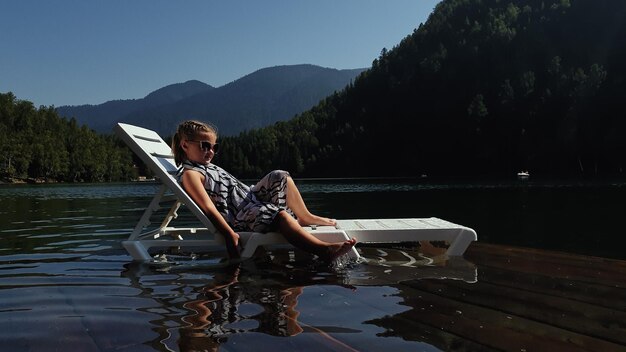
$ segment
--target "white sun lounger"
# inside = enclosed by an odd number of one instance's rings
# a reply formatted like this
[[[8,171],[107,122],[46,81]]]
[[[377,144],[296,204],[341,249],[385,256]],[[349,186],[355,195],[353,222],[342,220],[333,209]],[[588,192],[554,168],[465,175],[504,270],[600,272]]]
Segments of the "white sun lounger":
[[[149,254],[149,249],[155,247],[225,247],[224,240],[203,212],[188,195],[175,178],[177,170],[170,148],[157,133],[151,130],[119,122],[115,129],[118,135],[141,159],[154,173],[161,183],[161,187],[150,203],[127,240],[121,243],[135,261],[150,261],[154,258]],[[446,254],[452,256],[461,256],[472,241],[477,239],[476,233],[471,229],[436,218],[419,219],[340,220],[336,227],[326,226],[308,227],[308,231],[320,239],[327,241],[343,241],[355,237],[360,244],[370,242],[377,243],[409,242],[424,241],[446,241],[451,243]],[[288,243],[280,233],[268,233],[240,232],[240,240],[243,247],[242,258],[252,257],[258,247],[272,245],[284,245]],[[182,228],[170,227],[170,223],[178,217],[178,210],[183,203],[205,227],[186,227]],[[158,228],[149,231],[150,219],[163,202],[174,203]],[[359,258],[358,251],[354,248],[348,253],[348,257]]]

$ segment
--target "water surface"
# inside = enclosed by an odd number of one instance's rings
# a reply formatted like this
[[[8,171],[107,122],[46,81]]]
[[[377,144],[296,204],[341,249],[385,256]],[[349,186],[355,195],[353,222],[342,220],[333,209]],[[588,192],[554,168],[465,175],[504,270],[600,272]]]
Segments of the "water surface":
[[[446,350],[451,340],[470,349],[489,350],[487,346],[436,329],[416,335],[414,326],[402,322],[402,315],[420,308],[410,301],[414,291],[401,283],[413,280],[451,282],[468,288],[480,281],[480,268],[466,260],[448,260],[435,247],[360,247],[367,261],[330,268],[299,252],[279,250],[239,263],[225,261],[222,253],[196,254],[168,254],[162,264],[134,264],[119,243],[129,234],[158,185],[137,183],[97,185],[0,185],[0,336],[5,350],[148,351],[226,350],[231,351],[297,350],[430,351]],[[431,184],[409,180],[329,180],[297,182],[312,211],[337,218],[439,217],[477,229],[481,242],[522,246],[625,259],[624,251],[611,244],[621,239],[619,219],[626,209],[623,202],[625,189],[621,184],[495,184],[483,185]],[[180,222],[194,222],[188,214],[182,213]]]

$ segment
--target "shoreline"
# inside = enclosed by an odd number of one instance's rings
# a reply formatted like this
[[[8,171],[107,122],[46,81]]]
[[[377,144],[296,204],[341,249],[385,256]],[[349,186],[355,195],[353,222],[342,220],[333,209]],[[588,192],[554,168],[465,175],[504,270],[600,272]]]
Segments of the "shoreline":
[[[4,178],[0,179],[0,184],[51,184],[60,183],[60,181],[52,179],[40,178],[18,178],[13,177],[9,178]]]

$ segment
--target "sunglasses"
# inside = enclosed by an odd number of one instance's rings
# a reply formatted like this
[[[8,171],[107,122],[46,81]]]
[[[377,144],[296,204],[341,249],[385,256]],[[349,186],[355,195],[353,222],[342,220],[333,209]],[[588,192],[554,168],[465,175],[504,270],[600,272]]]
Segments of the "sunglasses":
[[[200,143],[200,147],[203,151],[207,151],[211,150],[215,153],[213,154],[217,154],[219,149],[219,145],[218,143],[212,144],[208,141],[204,141],[192,140],[188,141],[191,142],[198,142]]]

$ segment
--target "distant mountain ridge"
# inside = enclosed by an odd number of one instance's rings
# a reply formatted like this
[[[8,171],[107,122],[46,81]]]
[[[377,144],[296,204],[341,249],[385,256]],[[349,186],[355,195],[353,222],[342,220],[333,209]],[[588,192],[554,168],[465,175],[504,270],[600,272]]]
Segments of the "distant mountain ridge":
[[[216,88],[196,80],[192,80],[184,83],[173,84],[156,90],[141,99],[114,100],[96,105],[65,106],[57,107],[56,110],[61,116],[65,116],[69,118],[74,117],[81,124],[86,124],[92,129],[102,133],[110,133],[115,122],[130,114],[144,109],[148,109],[170,104],[185,98],[202,92],[209,91]]]
[[[190,118],[209,121],[217,125],[222,135],[233,135],[245,130],[266,126],[278,121],[286,120],[314,106],[322,99],[336,91],[344,88],[365,69],[340,70],[310,65],[289,65],[272,67],[261,69],[223,86],[216,88],[196,80],[166,86],[152,92],[142,99],[122,100],[109,101],[98,105],[62,106],[56,109],[59,114],[69,118],[74,117],[79,123],[87,125],[98,132],[109,133],[116,122],[127,122],[155,130],[164,136],[170,135],[178,122]]]

